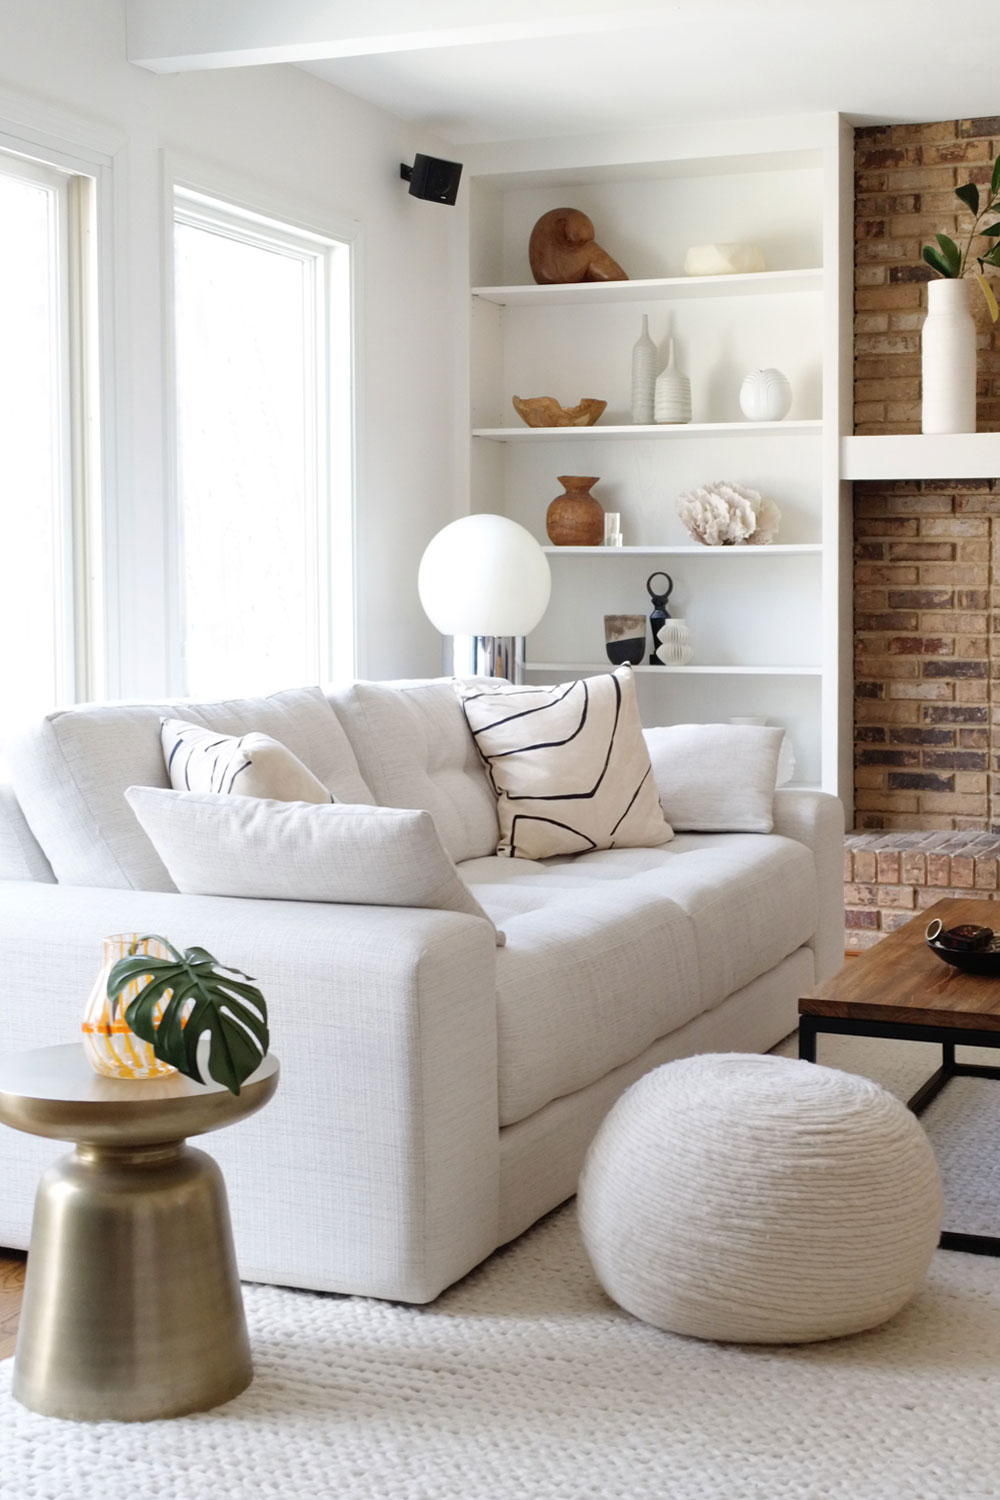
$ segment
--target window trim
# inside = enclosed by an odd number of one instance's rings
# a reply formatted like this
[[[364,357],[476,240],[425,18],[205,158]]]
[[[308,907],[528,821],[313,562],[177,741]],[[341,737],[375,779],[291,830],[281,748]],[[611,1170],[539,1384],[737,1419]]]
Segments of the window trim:
[[[347,448],[340,477],[348,492],[343,516],[333,516],[331,505],[319,505],[318,532],[325,561],[327,609],[316,617],[327,622],[327,636],[318,643],[327,675],[339,656],[334,647],[338,564],[341,583],[346,584],[349,603],[340,620],[350,628],[350,659],[336,675],[355,675],[358,655],[358,569],[357,552],[362,373],[360,367],[360,334],[362,231],[357,220],[343,218],[251,182],[165,150],[161,154],[164,421],[163,426],[165,490],[164,544],[167,559],[165,596],[168,688],[173,695],[185,692],[183,652],[183,547],[177,454],[176,359],[174,323],[174,221],[178,198],[186,204],[184,217],[195,223],[199,200],[210,202],[212,227],[230,217],[235,230],[269,248],[281,248],[281,239],[269,239],[269,230],[285,231],[323,247],[333,242],[345,249],[348,339],[344,362],[348,386],[343,436]],[[331,425],[324,460],[326,493],[335,490],[334,432]],[[342,523],[347,547],[334,554],[332,529]],[[333,386],[327,339],[327,361],[320,377],[328,398]],[[331,297],[327,276],[325,317],[329,320]]]
[[[82,528],[76,562],[75,608],[87,616],[77,634],[76,698],[121,697],[124,671],[123,643],[127,640],[117,562],[123,549],[122,475],[128,471],[128,451],[118,419],[127,389],[127,358],[122,310],[126,305],[123,279],[125,222],[122,163],[127,140],[121,130],[100,126],[55,106],[0,88],[0,149],[34,163],[91,180],[91,236],[86,249],[93,272],[94,299],[86,310],[89,360],[85,378],[96,383],[98,430],[90,451],[98,457],[99,469],[81,477],[88,483],[86,510],[74,517],[74,525]]]
[[[53,675],[55,703],[78,702],[97,695],[105,679],[102,568],[100,558],[103,531],[102,488],[103,411],[99,375],[101,357],[96,220],[99,198],[97,174],[92,164],[70,159],[0,131],[0,174],[40,187],[52,196],[53,255],[49,270],[51,304],[57,313],[50,354],[58,378],[52,410],[58,445],[54,458],[61,500],[54,517],[53,569],[56,582],[54,621],[57,652]]]

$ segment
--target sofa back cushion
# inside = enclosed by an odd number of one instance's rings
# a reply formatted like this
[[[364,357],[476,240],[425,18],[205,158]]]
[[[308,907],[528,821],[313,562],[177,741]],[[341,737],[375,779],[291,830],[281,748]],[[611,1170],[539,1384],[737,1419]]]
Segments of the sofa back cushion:
[[[236,795],[132,787],[125,795],[153,842],[182,893],[262,899],[412,907],[462,912],[488,921],[499,946],[505,941],[465,883],[440,841],[432,816],[425,811],[344,804],[310,804]]]
[[[123,797],[128,785],[169,786],[160,739],[160,718],[180,713],[188,720],[231,735],[257,731],[270,735],[291,750],[339,800],[354,803],[374,801],[346,737],[322,691],[317,687],[283,691],[266,697],[199,703],[85,705],[52,713],[9,748],[13,788],[32,830],[62,884],[173,891],[170,875]]]
[[[42,849],[33,836],[11,786],[0,786],[0,880],[12,880],[54,883],[55,877]]]
[[[347,733],[363,775],[380,805],[425,810],[432,814],[442,842],[455,861],[494,854],[499,836],[496,803],[450,678],[397,683],[356,682],[344,688],[330,690],[329,699]]]

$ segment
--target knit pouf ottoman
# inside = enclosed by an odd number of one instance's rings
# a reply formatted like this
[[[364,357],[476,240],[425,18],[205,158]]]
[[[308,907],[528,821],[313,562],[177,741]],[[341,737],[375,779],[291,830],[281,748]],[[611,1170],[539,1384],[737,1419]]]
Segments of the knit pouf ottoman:
[[[919,1123],[900,1101],[866,1079],[804,1061],[736,1053],[698,1056],[670,1063],[645,1076],[623,1095],[601,1126],[587,1157],[580,1183],[578,1209],[583,1239],[598,1279],[613,1300],[640,1319],[673,1332],[707,1339],[756,1343],[800,1343],[856,1333],[892,1317],[921,1286],[939,1236],[942,1214],[941,1186],[934,1155]]]

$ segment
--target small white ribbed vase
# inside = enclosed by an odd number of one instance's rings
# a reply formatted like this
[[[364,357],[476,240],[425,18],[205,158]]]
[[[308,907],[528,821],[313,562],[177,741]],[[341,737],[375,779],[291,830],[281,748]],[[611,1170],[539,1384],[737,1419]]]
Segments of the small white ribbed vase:
[[[970,281],[962,278],[941,278],[928,283],[928,312],[921,334],[922,366],[922,433],[970,433],[976,431],[976,329],[969,305]]]
[[[655,655],[663,665],[682,666],[690,662],[693,652],[688,626],[683,618],[670,617],[662,625],[659,630]]]
[[[655,422],[664,424],[673,423],[677,424],[690,422],[692,415],[690,380],[679,370],[675,362],[673,338],[669,342],[668,363],[656,380],[655,389],[654,414]]]
[[[633,425],[652,425],[654,418],[654,398],[656,375],[657,349],[648,332],[648,315],[643,315],[641,336],[632,348],[631,383],[631,413]]]

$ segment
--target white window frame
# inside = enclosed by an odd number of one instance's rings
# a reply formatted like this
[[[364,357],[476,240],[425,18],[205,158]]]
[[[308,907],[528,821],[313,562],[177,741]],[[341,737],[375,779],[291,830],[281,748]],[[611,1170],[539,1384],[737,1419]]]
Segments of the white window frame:
[[[124,144],[120,134],[92,127],[63,112],[0,89],[0,145],[6,171],[58,185],[62,199],[59,278],[68,294],[59,298],[62,307],[63,419],[68,415],[68,443],[62,456],[66,503],[59,519],[62,583],[59,605],[63,658],[59,665],[58,691],[61,701],[79,701],[117,692],[120,679],[117,567],[118,510],[116,477],[118,472],[117,377],[119,348],[116,334],[118,221],[116,207],[117,161]]]
[[[316,506],[313,521],[316,540],[311,605],[320,682],[355,675],[357,656],[357,568],[355,555],[359,408],[358,334],[360,227],[355,221],[335,219],[228,176],[163,153],[164,311],[165,467],[168,491],[166,545],[169,562],[166,600],[169,686],[173,694],[185,694],[183,529],[177,462],[176,354],[174,316],[174,226],[176,218],[292,255],[323,253],[325,272],[316,288],[316,314],[322,337],[315,367],[307,371],[307,387],[313,396],[312,417],[322,407],[327,417],[324,432],[306,448]],[[341,327],[340,308],[346,309],[347,329]]]

